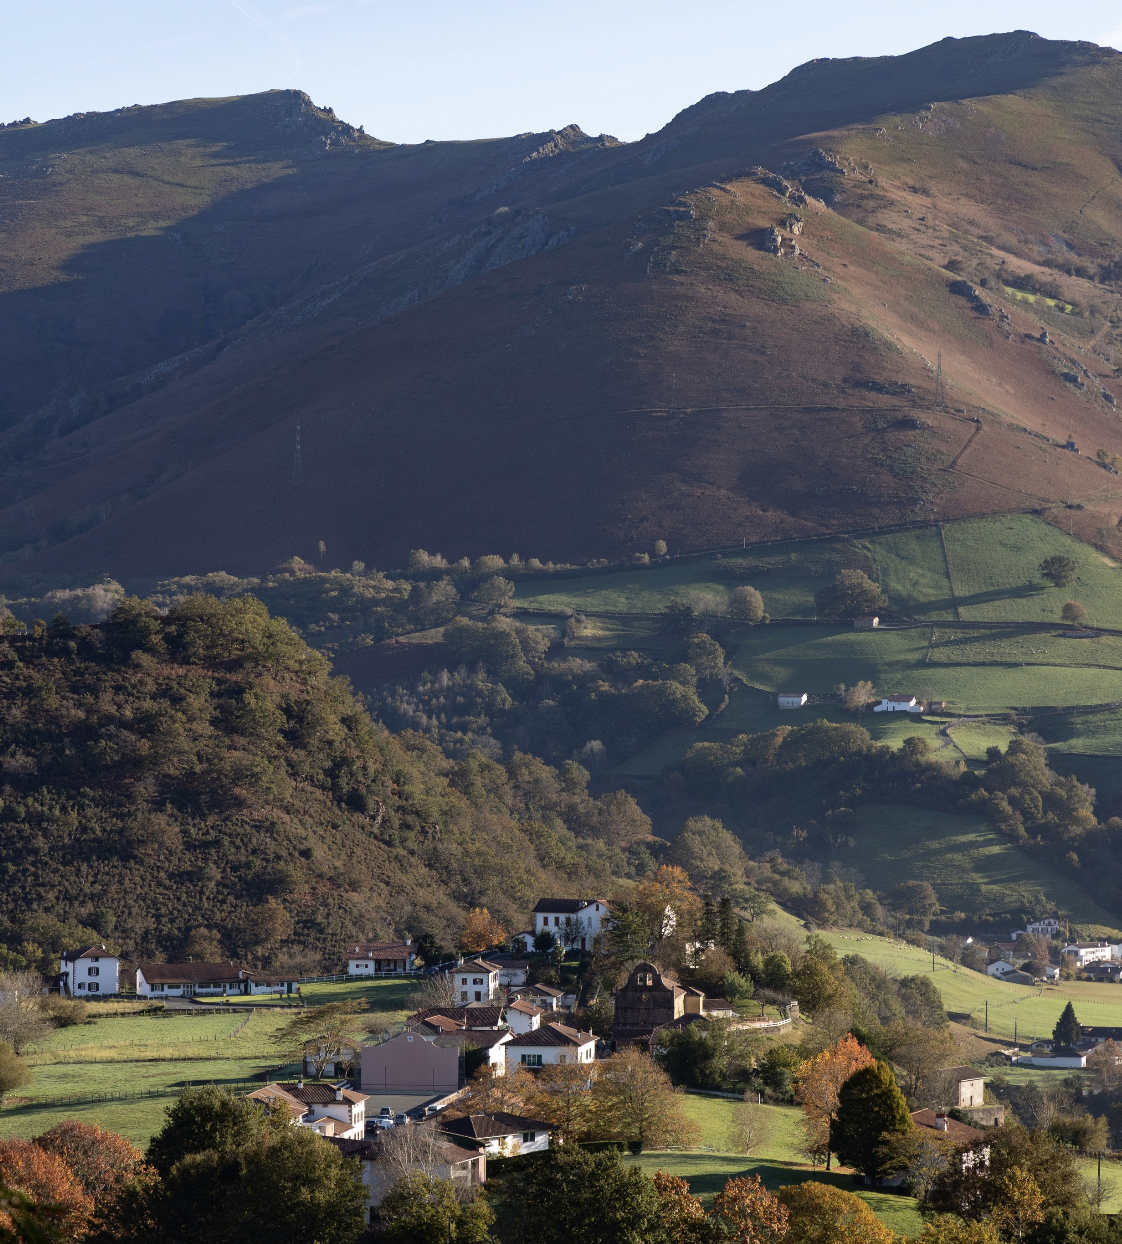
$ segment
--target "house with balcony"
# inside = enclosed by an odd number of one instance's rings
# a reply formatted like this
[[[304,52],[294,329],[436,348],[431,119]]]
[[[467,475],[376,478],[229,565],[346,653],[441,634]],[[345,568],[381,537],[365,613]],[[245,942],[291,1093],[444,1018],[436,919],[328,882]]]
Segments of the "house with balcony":
[[[81,998],[90,996],[115,995],[119,992],[119,979],[120,961],[118,957],[108,952],[104,944],[95,944],[63,952],[60,958],[59,987],[64,996]]]

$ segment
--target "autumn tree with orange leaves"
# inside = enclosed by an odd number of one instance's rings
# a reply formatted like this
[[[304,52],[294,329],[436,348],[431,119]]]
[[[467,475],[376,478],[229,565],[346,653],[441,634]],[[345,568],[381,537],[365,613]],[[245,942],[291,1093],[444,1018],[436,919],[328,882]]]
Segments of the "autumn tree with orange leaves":
[[[673,865],[661,865],[653,877],[644,878],[635,889],[631,905],[647,919],[652,941],[657,945],[676,933],[683,934],[692,932],[701,909],[701,901],[692,889],[689,876],[684,869]]]
[[[121,1135],[94,1125],[68,1119],[36,1138],[34,1143],[47,1153],[61,1160],[77,1180],[93,1205],[90,1228],[93,1234],[116,1240],[127,1236],[123,1218],[131,1218],[139,1199],[158,1177],[156,1171],[145,1163],[142,1151]],[[127,1197],[129,1206],[122,1204]]]
[[[30,1140],[9,1139],[0,1142],[0,1185],[22,1194],[48,1215],[48,1220],[60,1239],[67,1241],[80,1240],[86,1233],[93,1215],[94,1204],[79,1180],[60,1157],[46,1151]],[[8,1211],[0,1209],[0,1239],[5,1231],[15,1232],[15,1225]]]
[[[491,915],[486,907],[477,907],[470,910],[465,921],[465,925],[458,942],[459,949],[469,953],[478,953],[505,941],[507,934],[501,923]]]
[[[788,1229],[788,1212],[775,1196],[766,1189],[758,1176],[730,1178],[714,1199],[713,1215],[723,1226],[722,1237],[740,1244],[775,1244],[786,1236]]]
[[[830,1126],[837,1113],[841,1086],[856,1072],[874,1062],[872,1054],[851,1034],[847,1034],[835,1043],[801,1065],[795,1077],[796,1099],[804,1109],[805,1150],[816,1159],[825,1155],[826,1169],[830,1169]]]
[[[657,1169],[652,1177],[659,1200],[660,1216],[667,1244],[704,1244],[713,1237],[712,1224],[703,1207],[699,1198],[691,1194],[686,1180]]]

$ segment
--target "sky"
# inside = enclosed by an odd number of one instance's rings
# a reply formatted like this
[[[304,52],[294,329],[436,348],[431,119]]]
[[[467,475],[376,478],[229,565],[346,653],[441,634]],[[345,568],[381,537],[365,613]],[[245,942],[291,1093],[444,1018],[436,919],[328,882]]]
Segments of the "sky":
[[[795,8],[752,0],[322,0],[304,3],[283,0],[0,0],[4,69],[0,79],[0,120],[39,119],[188,97],[244,94],[275,88],[299,88],[369,134],[397,142],[488,137],[579,124],[587,131],[633,140],[662,127],[677,111],[713,91],[763,87],[810,58],[902,53],[943,38],[1028,28],[1048,38],[1087,40],[1122,48],[1122,1],[948,0],[929,5],[878,0],[803,0]]]

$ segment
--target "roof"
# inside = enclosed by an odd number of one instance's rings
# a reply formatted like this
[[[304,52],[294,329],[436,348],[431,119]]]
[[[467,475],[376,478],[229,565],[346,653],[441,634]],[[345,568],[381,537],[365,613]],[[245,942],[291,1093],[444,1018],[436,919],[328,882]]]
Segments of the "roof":
[[[444,1030],[448,1030],[448,1024],[440,1021],[450,1021],[453,1028],[490,1029],[498,1028],[502,1021],[503,1008],[499,1006],[482,1005],[469,1007],[459,1006],[452,1006],[428,1008],[417,1012],[409,1017],[410,1021],[430,1023]]]
[[[1090,942],[1069,943],[1063,950],[1074,949],[1100,949],[1109,947],[1110,943],[1105,941],[1094,941]]]
[[[339,1099],[336,1094],[336,1087],[330,1084],[301,1084],[290,1082],[281,1082],[270,1086],[279,1089],[295,1100],[309,1106],[335,1104]],[[342,1101],[358,1104],[368,1100],[369,1095],[349,1089],[342,1088]]]
[[[930,1129],[943,1135],[956,1144],[985,1138],[985,1132],[950,1117],[945,1117],[946,1129],[936,1127],[937,1113],[929,1108],[912,1112],[911,1117],[915,1126]]]
[[[287,1109],[292,1119],[300,1119],[306,1112],[306,1105],[274,1084],[269,1084],[246,1095],[249,1099],[257,1101],[268,1107],[281,1106]]]
[[[511,1035],[511,1030],[507,1029],[477,1031],[479,1030],[461,1029],[458,1034],[464,1043],[480,1049],[486,1049],[506,1042]]]
[[[365,1160],[374,1160],[377,1156],[377,1146],[373,1141],[364,1139],[347,1139],[330,1136],[326,1138],[341,1151],[344,1157],[355,1157]]]
[[[941,1074],[949,1079],[959,1082],[978,1079],[984,1079],[984,1073],[970,1066],[961,1065],[941,1070]]]
[[[609,908],[603,899],[589,898],[583,899],[545,899],[539,900],[534,909],[534,913],[565,914],[576,914],[588,907],[598,902],[602,907]]]
[[[542,984],[529,985],[516,987],[510,991],[518,994],[532,996],[536,995],[557,998],[564,996],[564,991],[554,987]]]
[[[904,703],[910,703],[916,700],[915,694],[895,694],[882,697],[885,702]]]
[[[241,981],[248,974],[235,964],[231,963],[215,964],[201,963],[171,964],[156,963],[138,965],[138,971],[143,973],[145,980],[151,983],[176,984],[230,983]]]
[[[417,953],[415,947],[408,943],[354,943],[347,947],[347,957],[387,957],[404,958]]]
[[[554,1023],[549,1023],[529,1032],[516,1035],[510,1043],[511,1047],[531,1046],[546,1047],[571,1046],[582,1046],[595,1041],[595,1036],[591,1031],[583,1032],[565,1025]]]
[[[544,1013],[542,1009],[534,1006],[533,1004],[520,998],[519,998],[509,1005],[507,1009],[531,1016],[540,1015]]]
[[[479,1141],[497,1137],[503,1137],[526,1131],[548,1131],[552,1129],[548,1123],[530,1118],[505,1112],[498,1111],[475,1113],[441,1124],[441,1130],[457,1135],[466,1136]]]
[[[489,962],[477,958],[475,959],[467,960],[460,964],[450,970],[450,975],[464,971],[479,971],[489,973],[494,973],[500,970],[499,966]]]
[[[104,944],[86,946],[76,950],[62,952],[60,957],[64,961],[73,961],[81,958],[94,957],[103,957],[116,958],[120,957],[107,951]]]

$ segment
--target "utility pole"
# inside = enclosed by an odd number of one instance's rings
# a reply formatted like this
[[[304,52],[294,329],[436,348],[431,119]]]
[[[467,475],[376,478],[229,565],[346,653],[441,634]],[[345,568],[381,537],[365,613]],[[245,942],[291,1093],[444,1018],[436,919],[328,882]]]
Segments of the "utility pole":
[[[988,1021],[988,999],[986,999],[985,1004],[985,1031],[987,1034],[989,1030]]]
[[[301,428],[299,424],[296,425],[296,436],[293,473],[293,480],[300,480],[302,476]]]
[[[946,403],[946,398],[942,367],[942,356],[940,351],[937,357],[937,363],[934,400],[936,407],[941,408],[945,407]]]

